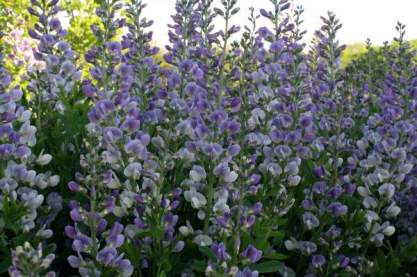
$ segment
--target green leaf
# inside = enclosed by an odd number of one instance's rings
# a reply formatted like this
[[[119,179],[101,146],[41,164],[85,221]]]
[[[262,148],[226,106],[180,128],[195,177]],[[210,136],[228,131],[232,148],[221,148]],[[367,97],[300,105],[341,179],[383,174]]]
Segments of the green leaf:
[[[346,271],[343,271],[337,274],[339,275],[337,276],[342,277],[349,277],[352,275],[350,273]]]
[[[260,273],[274,273],[279,272],[284,268],[284,264],[282,262],[276,261],[266,261],[268,262],[263,262],[252,266],[253,271],[254,270],[256,270]]]
[[[211,250],[210,248],[206,247],[199,247],[200,252],[207,257],[213,260],[216,260],[216,256],[214,254]]]
[[[278,238],[283,238],[285,235],[285,233],[281,231],[272,231],[274,232],[270,232],[269,236],[271,237]]]
[[[3,257],[2,255],[0,263],[0,274],[5,273],[7,272],[9,267],[10,267],[11,263],[11,258],[9,257]]]
[[[284,254],[278,253],[268,253],[270,254],[266,254],[265,253],[264,258],[274,260],[284,260],[288,258],[288,256]]]
[[[204,261],[198,260],[194,260],[192,265],[191,267],[194,271],[201,272],[205,272],[207,265],[208,264]]]

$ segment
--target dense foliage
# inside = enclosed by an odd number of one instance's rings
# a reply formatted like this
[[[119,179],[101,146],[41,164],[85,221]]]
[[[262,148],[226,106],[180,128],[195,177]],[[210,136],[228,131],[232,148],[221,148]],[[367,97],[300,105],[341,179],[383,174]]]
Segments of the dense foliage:
[[[27,31],[17,27],[0,46],[0,272],[14,276],[226,276],[246,277],[267,276],[415,276],[417,269],[417,72],[414,49],[404,40],[405,26],[398,22],[395,42],[376,49],[368,41],[365,53],[344,68],[340,64],[344,46],[339,43],[336,32],[343,26],[332,12],[322,18],[323,26],[316,32],[309,50],[303,42],[302,7],[293,7],[289,0],[270,0],[272,7],[258,11],[252,9],[240,39],[235,39],[241,28],[230,23],[239,10],[238,0],[221,0],[221,7],[215,7],[212,0],[177,0],[168,36],[170,42],[164,52],[152,45],[151,21],[142,16],[146,5],[140,0],[69,1],[49,0],[31,0],[23,18],[33,26]],[[69,12],[71,28],[65,31],[57,17],[63,9]],[[223,30],[217,30],[213,21],[221,19],[225,22]],[[260,17],[267,18],[269,26],[258,26]],[[96,16],[89,18],[81,10],[95,11]],[[163,61],[155,58],[163,53]]]

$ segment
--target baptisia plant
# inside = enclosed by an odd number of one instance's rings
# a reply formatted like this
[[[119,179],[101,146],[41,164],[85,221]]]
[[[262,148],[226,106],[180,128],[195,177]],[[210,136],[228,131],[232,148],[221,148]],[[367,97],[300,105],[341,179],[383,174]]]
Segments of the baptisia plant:
[[[272,31],[267,27],[261,27],[257,32],[255,57],[259,65],[251,74],[254,92],[249,97],[251,112],[247,122],[247,127],[250,131],[246,139],[249,144],[254,146],[254,155],[258,160],[258,174],[262,178],[258,186],[259,194],[262,198],[271,200],[273,205],[264,208],[267,215],[265,220],[273,220],[286,215],[294,204],[294,194],[301,181],[300,170],[302,159],[308,159],[311,155],[311,151],[308,147],[314,138],[314,127],[312,123],[311,106],[311,99],[308,93],[309,83],[306,59],[301,53],[303,46],[299,41],[302,35],[299,20],[291,22],[289,8],[291,7],[289,1],[271,1],[274,7],[273,11],[261,10],[261,15],[267,19],[273,27]],[[280,223],[277,221],[264,223],[276,231]],[[299,8],[295,13],[302,13]]]
[[[37,149],[53,152],[55,158],[50,165],[53,170],[61,172],[62,179],[66,182],[70,180],[77,169],[82,138],[84,134],[83,129],[87,118],[86,114],[89,104],[82,92],[79,85],[82,74],[82,71],[78,64],[78,55],[72,49],[66,39],[67,31],[63,28],[59,19],[64,13],[60,10],[59,1],[54,0],[46,1],[30,1],[29,13],[37,19],[32,29],[29,30],[29,35],[36,41],[36,46],[32,51],[38,67],[28,67],[24,78],[28,83],[24,90],[28,103],[34,115],[32,120],[38,129],[46,128],[50,132],[41,132]],[[59,190],[64,197],[68,194],[65,189]],[[64,163],[71,163],[71,167]]]
[[[179,204],[178,200],[181,190],[175,189],[169,190],[168,181],[166,174],[170,167],[169,160],[163,156],[165,143],[160,135],[151,136],[162,114],[154,107],[152,91],[148,91],[150,95],[141,94],[143,89],[150,90],[154,87],[153,81],[142,75],[152,65],[150,45],[141,45],[149,40],[148,35],[135,33],[141,28],[145,28],[149,24],[140,18],[143,5],[139,2],[133,1],[127,5],[129,32],[122,43],[117,41],[117,32],[125,23],[124,19],[113,20],[115,16],[120,14],[122,6],[120,1],[103,1],[97,11],[98,15],[103,18],[102,27],[93,25],[92,30],[103,44],[87,52],[85,59],[93,65],[90,71],[93,79],[84,81],[83,88],[86,95],[92,99],[94,105],[89,113],[88,136],[86,142],[87,154],[81,157],[81,163],[85,173],[76,175],[76,180],[69,183],[69,189],[86,197],[87,203],[72,203],[71,217],[76,225],[66,227],[67,234],[73,241],[73,248],[78,254],[69,258],[70,265],[78,269],[81,275],[115,273],[127,276],[134,274],[150,274],[158,276],[173,269],[169,258],[172,253],[181,251],[184,243],[175,236],[175,226],[179,217],[173,213]],[[147,63],[141,67],[137,65],[138,61]],[[100,243],[104,237],[106,242]],[[106,228],[112,223],[111,229]]]
[[[376,103],[377,107],[377,112],[370,115],[366,124],[363,129],[363,137],[357,143],[362,186],[358,187],[358,193],[363,199],[362,204],[365,209],[365,227],[368,234],[365,243],[365,255],[371,246],[381,247],[391,242],[387,239],[396,232],[395,220],[399,222],[398,227],[405,233],[402,239],[407,239],[407,230],[402,224],[406,222],[401,218],[407,218],[410,214],[407,207],[408,197],[412,197],[413,189],[416,179],[415,171],[416,165],[415,147],[416,125],[415,116],[410,115],[416,107],[416,95],[415,91],[416,69],[412,63],[415,53],[404,39],[405,25],[398,23],[396,28],[400,36],[394,39],[398,43],[398,47],[393,47],[386,52],[387,62],[392,69],[387,75],[383,87],[378,91]],[[406,196],[407,191],[412,194]]]
[[[34,29],[29,30],[29,35],[39,42],[34,52],[35,58],[39,61],[43,62],[44,66],[43,70],[32,70],[28,73],[31,78],[29,86],[29,90],[33,95],[33,105],[37,113],[38,121],[43,120],[42,115],[49,109],[55,109],[61,112],[65,110],[65,103],[75,84],[81,77],[81,71],[76,67],[75,62],[76,55],[72,50],[70,46],[64,39],[67,32],[62,27],[60,20],[57,18],[59,10],[58,0],[44,1],[40,1],[34,0],[28,9],[31,14],[38,18],[38,22],[34,24]],[[40,107],[46,104],[46,108]]]
[[[110,40],[116,35],[116,31],[125,24],[123,20],[113,20],[121,6],[120,1],[103,1],[97,11],[97,15],[102,19],[103,27],[96,25],[91,26],[94,33],[103,44],[93,48],[86,53],[86,60],[94,66],[89,70],[93,80],[87,80],[83,82],[83,92],[94,102],[88,116],[90,122],[87,126],[87,137],[85,143],[85,147],[88,152],[80,157],[81,166],[85,173],[76,173],[76,179],[68,184],[68,188],[73,192],[82,195],[81,201],[71,201],[70,206],[70,216],[75,225],[68,225],[65,229],[66,235],[73,240],[72,247],[76,254],[68,257],[68,261],[72,267],[77,268],[82,276],[98,276],[109,273],[118,274],[122,276],[130,276],[134,270],[131,264],[118,249],[122,246],[125,240],[123,233],[124,227],[119,221],[123,215],[123,211],[115,212],[116,204],[116,197],[120,196],[119,190],[121,183],[113,169],[120,169],[121,154],[118,150],[117,142],[123,136],[123,131],[119,128],[125,111],[124,109],[129,100],[126,96],[131,83],[128,79],[130,67],[121,64],[121,43]],[[128,208],[133,204],[128,201]],[[123,87],[122,81],[126,81]]]
[[[190,240],[199,246],[202,253],[207,256],[212,243],[220,244],[229,237],[232,242],[228,247],[231,254],[227,261],[219,260],[212,255],[209,263],[205,270],[209,275],[238,273],[241,262],[246,259],[241,255],[240,230],[247,230],[253,225],[256,213],[250,209],[253,204],[243,202],[248,194],[240,191],[248,184],[238,179],[240,170],[238,160],[240,149],[239,141],[241,126],[234,115],[230,113],[229,107],[233,106],[230,111],[236,114],[239,110],[240,100],[236,97],[232,97],[231,86],[237,80],[239,72],[236,68],[230,71],[223,66],[232,59],[226,49],[230,36],[239,30],[236,26],[230,26],[231,17],[237,13],[236,1],[222,1],[223,9],[214,8],[211,1],[177,1],[177,14],[174,18],[176,25],[172,25],[175,31],[169,36],[173,45],[168,47],[170,53],[165,56],[166,60],[174,66],[168,77],[168,97],[177,97],[171,100],[171,107],[180,110],[169,119],[177,120],[176,127],[178,131],[174,136],[176,145],[175,156],[179,163],[189,170],[189,177],[182,182],[184,198],[196,211],[188,224],[181,227],[180,231],[185,235],[192,235]],[[216,14],[224,18],[225,26],[224,31],[215,32],[213,22]],[[220,55],[216,55],[216,44],[221,49]],[[197,27],[193,29],[189,28],[193,23]],[[230,83],[227,77],[233,78]],[[203,269],[204,261],[199,268]],[[174,82],[176,77],[180,82]]]
[[[291,251],[296,251],[302,254],[301,262],[307,262],[309,266],[303,266],[299,262],[297,272],[302,268],[306,268],[306,273],[312,276],[316,274],[332,274],[338,272],[346,272],[354,270],[349,265],[350,259],[349,254],[357,234],[350,232],[351,224],[357,224],[357,205],[351,205],[351,198],[356,188],[355,184],[350,175],[355,166],[354,159],[350,158],[351,144],[347,131],[353,126],[353,120],[349,117],[350,105],[349,98],[350,90],[344,86],[340,66],[339,68],[340,55],[344,47],[340,45],[335,36],[341,25],[333,13],[329,13],[327,18],[322,18],[324,25],[315,35],[314,47],[310,53],[310,69],[314,77],[311,86],[310,98],[311,126],[314,131],[311,143],[311,157],[304,165],[305,184],[303,189],[305,197],[301,202],[297,203],[301,208],[299,218],[303,226],[302,230],[296,228],[296,232],[304,235],[300,238],[293,237],[285,242],[286,248]],[[300,121],[306,122],[305,115]]]
[[[26,109],[22,104],[22,99],[23,94],[19,87],[9,87],[12,80],[4,68],[4,57],[0,48],[0,163],[1,167],[0,176],[0,237],[2,264],[5,269],[10,265],[9,272],[12,276],[27,276],[31,274],[47,274],[54,277],[54,272],[48,272],[50,264],[54,259],[53,246],[47,247],[46,240],[52,237],[53,231],[48,227],[62,206],[60,196],[53,192],[48,195],[46,190],[51,187],[55,187],[59,182],[59,177],[48,172],[39,174],[36,170],[46,165],[53,159],[51,155],[43,153],[37,156],[31,151],[36,143],[36,127],[31,125],[31,111]]]

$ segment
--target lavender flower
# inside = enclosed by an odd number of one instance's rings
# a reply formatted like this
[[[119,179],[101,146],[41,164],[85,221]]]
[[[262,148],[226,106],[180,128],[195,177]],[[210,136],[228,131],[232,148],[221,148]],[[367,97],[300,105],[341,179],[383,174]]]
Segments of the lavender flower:
[[[248,259],[250,263],[255,263],[261,259],[262,257],[262,251],[261,251],[257,249],[251,245],[249,245],[242,254],[242,255]]]

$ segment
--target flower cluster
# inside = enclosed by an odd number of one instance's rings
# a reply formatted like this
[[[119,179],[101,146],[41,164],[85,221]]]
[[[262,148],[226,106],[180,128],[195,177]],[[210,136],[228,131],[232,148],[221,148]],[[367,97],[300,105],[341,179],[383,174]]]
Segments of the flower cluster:
[[[0,50],[0,150],[1,177],[0,182],[0,212],[1,218],[0,231],[0,239],[7,250],[17,248],[10,253],[1,251],[1,255],[6,258],[12,256],[13,267],[9,271],[14,276],[24,276],[29,270],[35,274],[39,274],[47,269],[54,257],[53,254],[49,254],[42,265],[38,264],[43,257],[42,253],[45,240],[52,236],[52,230],[48,228],[62,207],[62,199],[55,191],[47,194],[46,190],[57,186],[60,179],[58,175],[54,175],[50,172],[39,173],[34,169],[47,165],[52,159],[52,155],[43,153],[37,156],[31,150],[36,144],[36,128],[31,123],[31,111],[22,105],[23,92],[18,87],[10,88],[11,78],[4,67],[4,57]],[[29,241],[39,244],[37,250],[31,248]],[[26,240],[24,247],[19,245]]]
[[[29,91],[33,93],[34,99],[34,107],[38,107],[36,111],[39,117],[41,112],[39,105],[46,105],[50,108],[60,111],[65,109],[64,101],[67,95],[72,92],[76,81],[81,78],[81,71],[76,67],[75,62],[76,55],[69,44],[63,39],[67,32],[62,26],[60,20],[56,17],[59,11],[58,0],[44,1],[36,1],[31,1],[32,5],[28,8],[28,12],[39,19],[33,29],[29,30],[29,35],[34,39],[38,41],[37,47],[34,51],[34,56],[36,60],[43,63],[43,70],[32,70],[28,72],[31,81],[29,85]]]

